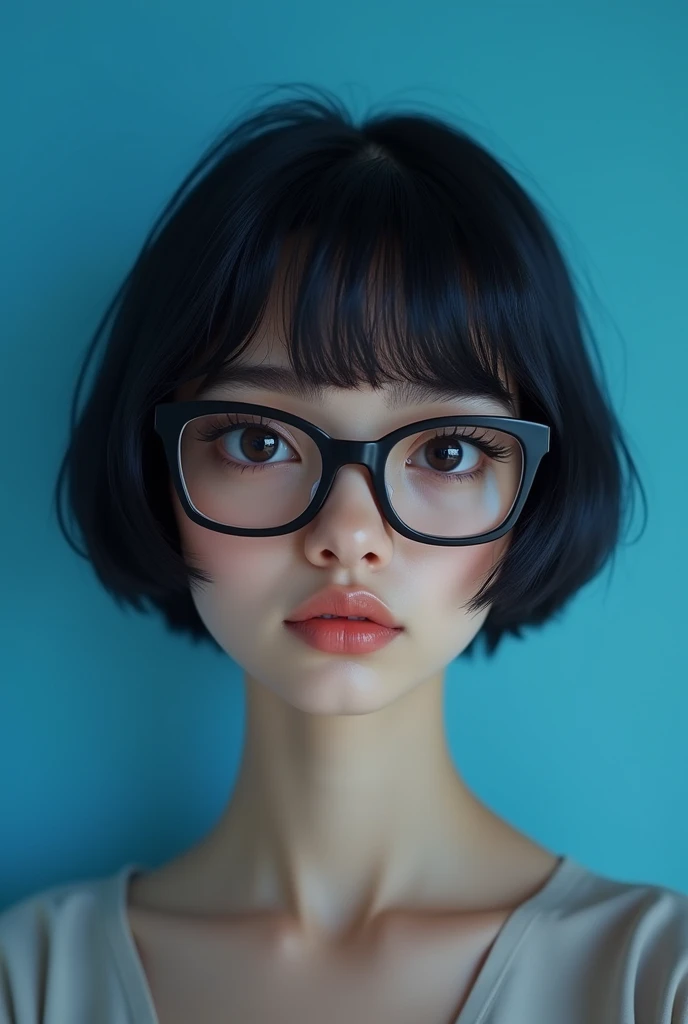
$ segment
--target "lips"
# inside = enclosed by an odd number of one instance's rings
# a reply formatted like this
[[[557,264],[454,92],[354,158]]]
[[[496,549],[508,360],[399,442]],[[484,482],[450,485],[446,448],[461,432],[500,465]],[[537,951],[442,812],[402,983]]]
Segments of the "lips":
[[[390,610],[380,599],[370,592],[357,587],[342,587],[330,586],[321,591],[298,607],[285,621],[290,622],[300,622],[323,615],[331,615],[344,618],[350,617],[364,617],[377,624],[394,629],[403,628],[395,619]]]

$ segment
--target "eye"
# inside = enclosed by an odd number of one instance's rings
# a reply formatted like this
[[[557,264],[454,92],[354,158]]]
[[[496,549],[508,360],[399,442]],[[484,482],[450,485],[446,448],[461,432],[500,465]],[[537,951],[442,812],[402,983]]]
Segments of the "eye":
[[[238,425],[225,432],[222,437],[223,447],[228,454],[239,462],[244,458],[256,463],[284,461],[277,457],[280,453],[288,455],[294,451],[273,427],[248,425]]]
[[[455,433],[447,435],[439,435],[424,442],[420,447],[419,452],[427,467],[438,473],[450,473],[458,470],[462,473],[472,473],[480,464],[480,452],[478,448],[468,443]]]
[[[295,453],[291,444],[276,427],[260,418],[258,422],[238,418],[235,414],[226,414],[224,419],[209,418],[207,422],[201,419],[195,424],[196,436],[205,442],[212,443],[221,440],[221,450],[217,453],[226,466],[245,469],[249,468],[260,469],[261,465],[279,463],[287,461],[298,461],[298,455],[295,459],[277,458],[279,454]]]

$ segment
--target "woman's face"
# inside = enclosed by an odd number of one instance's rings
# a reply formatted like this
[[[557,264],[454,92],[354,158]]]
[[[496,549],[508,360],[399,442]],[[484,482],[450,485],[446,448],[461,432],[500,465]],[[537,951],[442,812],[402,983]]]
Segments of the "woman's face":
[[[316,714],[358,714],[380,709],[432,677],[437,678],[479,631],[490,609],[471,616],[465,608],[509,543],[509,535],[487,544],[457,547],[430,546],[402,537],[384,520],[365,467],[352,465],[341,468],[323,507],[312,521],[296,532],[276,537],[238,537],[209,530],[188,519],[172,487],[172,498],[186,561],[208,572],[214,583],[192,586],[192,596],[201,619],[215,640],[248,674],[297,709]],[[405,424],[433,416],[471,414],[506,415],[500,404],[483,399],[418,404],[391,411],[384,402],[384,393],[368,387],[330,392],[316,403],[266,390],[226,385],[203,397],[261,403],[304,417],[333,436],[359,440],[374,439]],[[390,644],[374,652],[356,656],[324,653],[309,646],[283,623],[297,606],[329,584],[360,586],[381,598],[404,629]],[[242,357],[242,362],[288,366],[285,348],[264,338]],[[193,399],[200,383],[198,378],[177,391],[177,400]]]

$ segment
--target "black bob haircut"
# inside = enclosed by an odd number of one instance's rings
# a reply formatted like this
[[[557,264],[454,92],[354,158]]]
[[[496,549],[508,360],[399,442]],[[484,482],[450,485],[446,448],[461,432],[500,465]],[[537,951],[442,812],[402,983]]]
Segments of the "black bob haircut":
[[[172,400],[179,385],[205,374],[204,384],[248,346],[261,321],[284,244],[308,238],[285,336],[292,366],[304,382],[345,388],[405,380],[455,385],[460,390],[500,388],[504,369],[517,384],[521,417],[550,425],[550,444],[506,551],[468,607],[471,613],[492,605],[482,628],[463,654],[482,636],[488,656],[494,653],[502,637],[547,622],[612,559],[637,484],[647,505],[643,486],[592,356],[602,365],[564,259],[541,211],[505,167],[465,132],[434,116],[407,111],[370,116],[357,125],[342,103],[325,90],[275,101],[234,122],[201,158],[160,214],[89,344],[72,399],[70,441],[54,488],[60,529],[74,551],[91,561],[100,581],[119,605],[162,612],[169,629],[218,646],[195,610],[190,586],[212,578],[183,560],[162,444],[152,425],[155,404]],[[78,422],[76,410],[88,366],[108,324],[107,344]],[[70,539],[61,506],[65,482],[70,510],[83,534],[85,553]],[[372,327],[366,299],[371,278],[378,287],[373,319],[383,316],[383,330]]]

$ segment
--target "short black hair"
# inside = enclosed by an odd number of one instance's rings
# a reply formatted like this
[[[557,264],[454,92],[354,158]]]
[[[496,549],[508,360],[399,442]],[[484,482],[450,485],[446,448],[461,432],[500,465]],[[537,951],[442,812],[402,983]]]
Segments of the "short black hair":
[[[69,441],[55,486],[59,528],[74,551],[91,561],[99,580],[119,604],[160,612],[171,630],[217,645],[200,618],[191,597],[191,582],[208,582],[209,576],[185,563],[171,501],[169,474],[160,439],[153,429],[153,408],[200,373],[211,376],[247,346],[260,322],[285,242],[303,240],[303,268],[296,281],[291,322],[285,332],[291,364],[303,380],[345,388],[400,379],[455,383],[461,390],[499,382],[504,368],[517,383],[521,417],[550,425],[552,439],[507,549],[468,607],[473,612],[491,606],[482,628],[463,654],[482,636],[488,656],[495,652],[502,637],[548,622],[613,558],[637,484],[646,504],[644,489],[606,390],[598,350],[564,258],[541,210],[507,168],[464,130],[436,115],[410,110],[371,113],[358,123],[340,100],[324,89],[297,87],[297,94],[263,103],[235,121],[203,155],[156,220],[134,264],[109,305],[87,349],[72,399]],[[100,336],[108,338],[85,405],[76,418],[80,393]],[[65,484],[70,510],[81,531],[85,552],[73,542],[62,511]],[[378,298],[372,324],[366,304],[370,280],[376,280]]]

